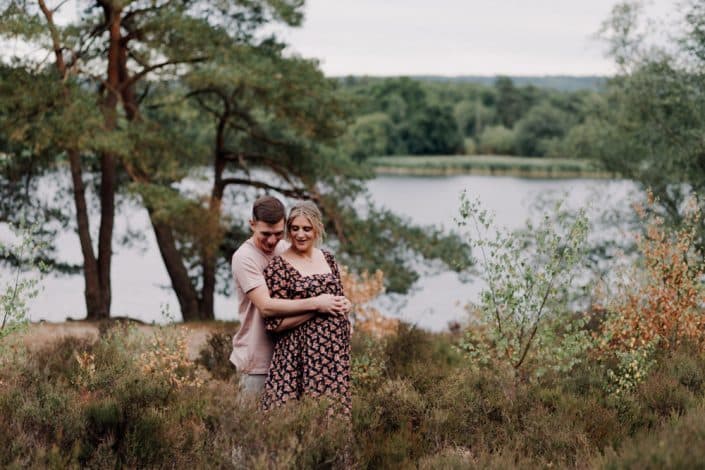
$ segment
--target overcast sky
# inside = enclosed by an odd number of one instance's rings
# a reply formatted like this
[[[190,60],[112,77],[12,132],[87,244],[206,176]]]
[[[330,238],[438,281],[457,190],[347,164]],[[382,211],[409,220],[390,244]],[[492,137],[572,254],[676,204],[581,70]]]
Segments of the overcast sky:
[[[442,75],[537,75],[558,74],[581,75],[606,75],[614,73],[612,61],[604,56],[604,47],[593,37],[617,0],[307,0],[305,21],[302,28],[279,31],[283,38],[291,44],[291,50],[305,57],[318,58],[326,75],[337,76],[352,74],[385,75],[425,74]],[[675,0],[651,0],[647,10],[650,16],[663,19],[677,14]]]

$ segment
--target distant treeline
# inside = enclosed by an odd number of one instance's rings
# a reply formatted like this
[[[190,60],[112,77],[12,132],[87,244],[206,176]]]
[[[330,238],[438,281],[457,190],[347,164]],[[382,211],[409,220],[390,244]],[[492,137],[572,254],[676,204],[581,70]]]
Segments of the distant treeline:
[[[545,75],[543,76],[508,76],[516,86],[534,86],[538,88],[563,91],[570,91],[588,90],[599,91],[603,89],[606,85],[608,77],[602,76],[578,76],[556,75]],[[479,75],[444,76],[438,75],[414,75],[408,77],[412,79],[430,82],[453,83],[474,83],[487,86],[492,86],[501,75],[491,76]],[[381,77],[367,76],[363,77],[353,76],[347,77],[339,77],[339,81],[362,80],[383,80],[386,78]]]
[[[602,90],[606,82],[604,77],[428,77],[388,78],[368,77],[348,77],[340,80],[342,88],[352,95],[356,105],[355,120],[349,128],[344,140],[347,151],[356,159],[363,160],[371,156],[392,155],[500,154],[540,157],[589,157],[594,124],[591,118],[606,111],[606,99]]]

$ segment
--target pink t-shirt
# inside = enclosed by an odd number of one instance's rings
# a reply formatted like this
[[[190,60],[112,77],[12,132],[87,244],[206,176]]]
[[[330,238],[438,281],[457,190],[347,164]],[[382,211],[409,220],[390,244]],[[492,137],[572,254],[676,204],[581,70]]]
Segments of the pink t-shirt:
[[[288,248],[288,243],[283,241],[278,243],[272,255],[268,255],[261,251],[250,238],[240,246],[233,255],[231,265],[238,298],[238,310],[241,327],[233,339],[233,350],[229,359],[242,373],[253,374],[267,374],[271,362],[273,346],[266,332],[263,320],[254,304],[249,299],[246,293],[258,287],[266,284],[263,272],[273,257],[282,253]]]

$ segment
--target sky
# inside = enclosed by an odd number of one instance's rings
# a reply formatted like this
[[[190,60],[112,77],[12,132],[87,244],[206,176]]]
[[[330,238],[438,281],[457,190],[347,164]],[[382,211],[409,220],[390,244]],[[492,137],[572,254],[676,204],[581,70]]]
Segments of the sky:
[[[614,64],[605,54],[605,47],[594,37],[617,0],[307,0],[305,8],[306,16],[302,28],[277,30],[281,37],[290,44],[290,53],[319,59],[324,73],[329,76],[362,75],[530,75],[609,75],[615,72]],[[677,2],[673,0],[651,0],[646,3],[646,15],[665,21],[677,14]]]

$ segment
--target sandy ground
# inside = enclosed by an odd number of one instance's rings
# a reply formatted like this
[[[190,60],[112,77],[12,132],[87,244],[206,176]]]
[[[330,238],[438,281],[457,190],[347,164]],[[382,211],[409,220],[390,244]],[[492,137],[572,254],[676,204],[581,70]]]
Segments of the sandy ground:
[[[83,338],[97,341],[102,326],[100,322],[86,321],[71,321],[62,323],[53,323],[43,322],[30,324],[28,330],[22,339],[29,349],[35,349],[52,342],[68,337]],[[214,322],[195,322],[187,324],[179,324],[175,327],[187,330],[187,342],[189,358],[193,360],[199,357],[199,352],[211,333],[224,331],[230,333],[235,333],[239,327],[237,323],[213,321]],[[140,332],[144,332],[146,336],[151,335],[157,326],[149,325],[138,322],[132,322]]]

